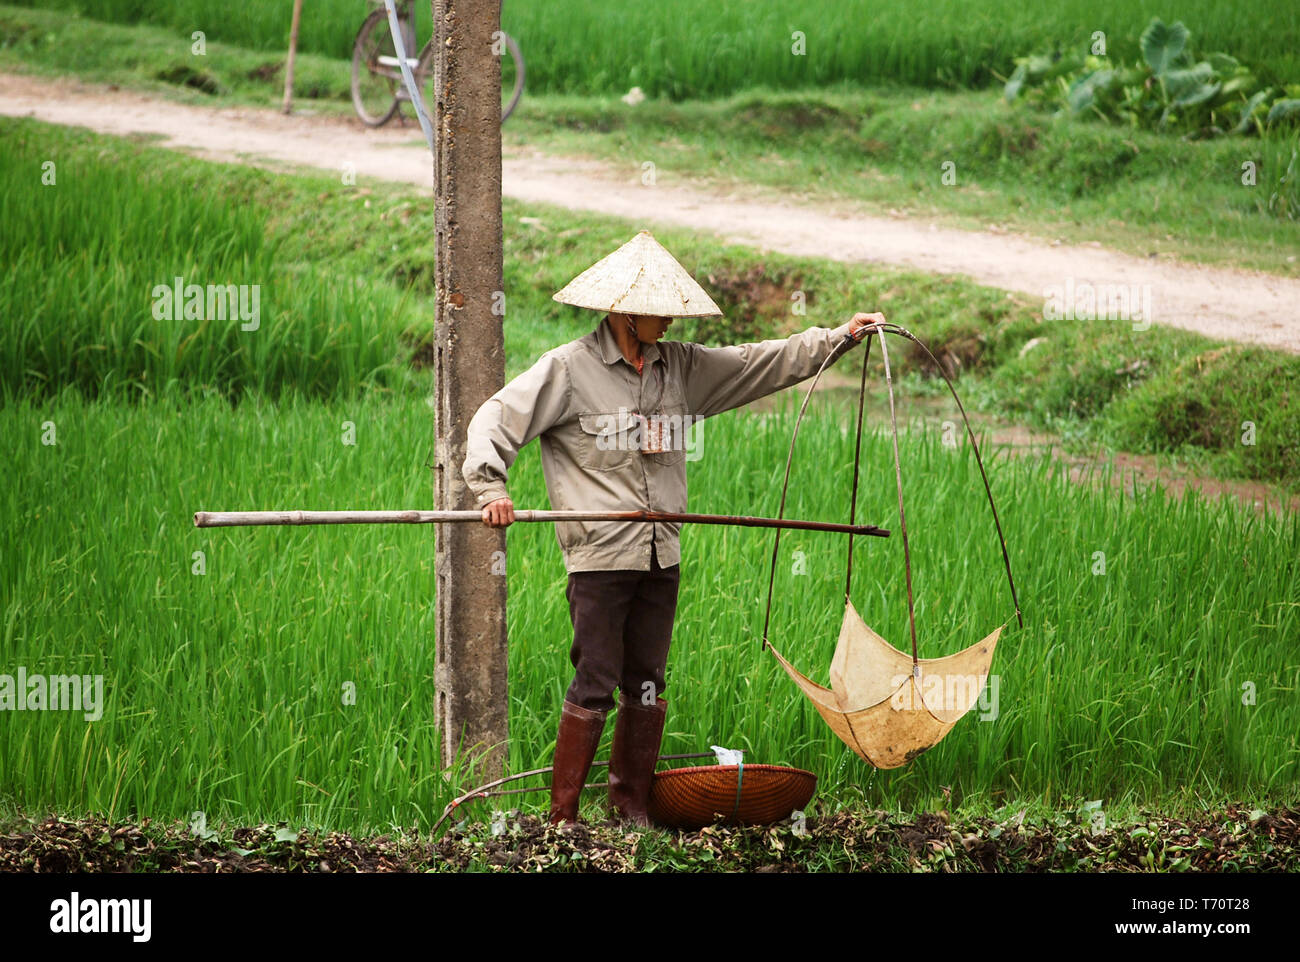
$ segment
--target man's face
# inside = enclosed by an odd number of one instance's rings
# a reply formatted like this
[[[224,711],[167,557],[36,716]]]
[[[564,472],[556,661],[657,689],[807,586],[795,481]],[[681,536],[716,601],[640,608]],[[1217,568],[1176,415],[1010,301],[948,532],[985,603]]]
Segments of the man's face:
[[[635,324],[638,340],[644,344],[650,344],[658,342],[665,334],[675,318],[660,316],[637,315],[630,317]],[[619,315],[624,319],[622,323],[626,324],[627,315]]]

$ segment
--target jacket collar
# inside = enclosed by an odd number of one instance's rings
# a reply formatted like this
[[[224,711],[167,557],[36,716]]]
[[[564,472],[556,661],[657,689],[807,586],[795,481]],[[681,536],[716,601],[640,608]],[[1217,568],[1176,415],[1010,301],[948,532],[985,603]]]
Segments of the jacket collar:
[[[607,365],[612,365],[621,360],[627,362],[614,336],[607,316],[601,320],[595,333],[597,348],[603,359]],[[660,359],[661,355],[658,344],[642,344],[643,356],[647,362],[652,364]]]

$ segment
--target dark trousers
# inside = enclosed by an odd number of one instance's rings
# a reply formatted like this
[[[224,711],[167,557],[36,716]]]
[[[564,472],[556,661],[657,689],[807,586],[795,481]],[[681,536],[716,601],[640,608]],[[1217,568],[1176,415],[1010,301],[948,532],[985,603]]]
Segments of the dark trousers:
[[[657,554],[652,548],[652,567],[649,572],[632,570],[589,571],[569,573],[567,591],[574,633],[570,656],[576,672],[565,698],[585,710],[610,711],[614,705],[613,691],[617,686],[628,699],[640,699],[649,692],[650,705],[664,691],[666,666],[678,596],[680,564],[665,568],[658,565]]]

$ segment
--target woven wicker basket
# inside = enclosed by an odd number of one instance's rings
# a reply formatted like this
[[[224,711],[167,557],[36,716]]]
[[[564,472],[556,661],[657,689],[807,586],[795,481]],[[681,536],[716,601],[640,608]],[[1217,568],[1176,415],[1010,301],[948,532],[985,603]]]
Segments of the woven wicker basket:
[[[765,825],[783,820],[806,805],[815,791],[817,779],[813,773],[795,768],[760,764],[728,765],[700,766],[668,770],[656,773],[651,789],[648,811],[654,821],[674,828],[695,830],[711,824],[730,825]]]

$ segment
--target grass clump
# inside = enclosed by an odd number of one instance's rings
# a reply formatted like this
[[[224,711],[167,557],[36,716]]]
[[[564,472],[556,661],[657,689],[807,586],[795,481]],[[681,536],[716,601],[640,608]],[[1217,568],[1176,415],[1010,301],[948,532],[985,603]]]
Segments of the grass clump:
[[[1105,437],[1120,448],[1178,453],[1187,448],[1220,454],[1222,470],[1238,476],[1283,481],[1300,477],[1300,451],[1295,442],[1300,436],[1300,373],[1293,359],[1254,347],[1232,346],[1201,351],[1184,358],[1153,379],[1141,390],[1116,400],[1100,430]]]

